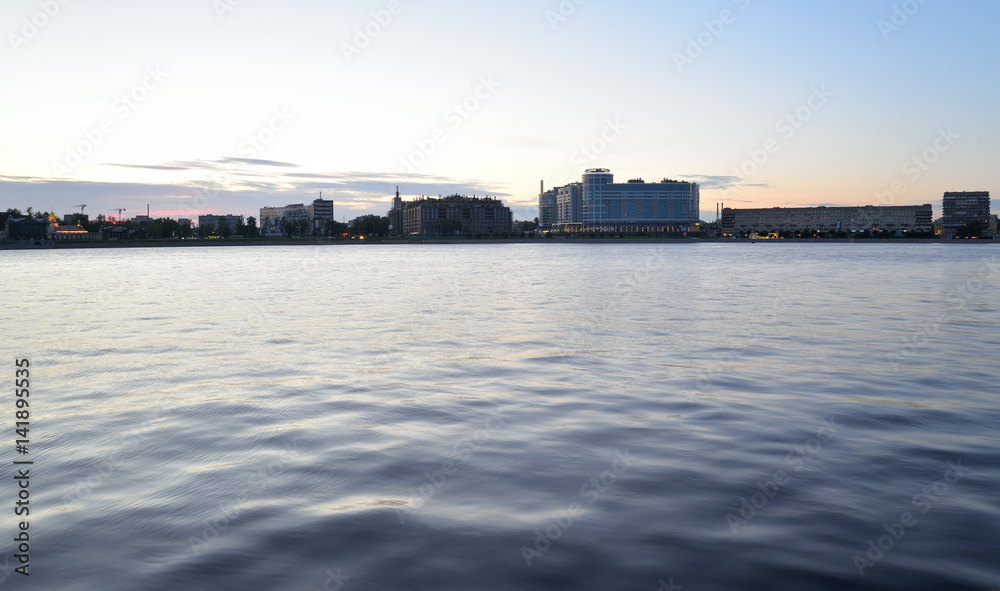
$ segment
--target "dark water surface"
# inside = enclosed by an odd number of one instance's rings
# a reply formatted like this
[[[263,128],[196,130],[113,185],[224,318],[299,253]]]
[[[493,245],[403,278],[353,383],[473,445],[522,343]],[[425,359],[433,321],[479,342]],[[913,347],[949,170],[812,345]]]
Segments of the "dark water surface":
[[[4,380],[13,387],[15,356],[31,360],[31,577],[13,573],[16,487],[9,461],[0,489],[4,509],[0,586],[40,589],[529,590],[949,589],[986,591],[1000,585],[1000,310],[1000,250],[992,245],[766,244],[508,245],[18,251],[0,253]],[[12,394],[6,400],[10,462],[16,459]]]

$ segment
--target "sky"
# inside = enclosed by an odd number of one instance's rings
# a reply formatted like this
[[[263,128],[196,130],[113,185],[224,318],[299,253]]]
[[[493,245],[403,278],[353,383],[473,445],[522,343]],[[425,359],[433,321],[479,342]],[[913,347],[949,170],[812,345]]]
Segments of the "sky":
[[[258,215],[260,207],[334,199],[338,220],[387,211],[397,186],[403,198],[457,194],[501,197],[518,220],[535,218],[540,180],[550,187],[577,181],[587,168],[610,168],[617,181],[674,179],[700,182],[702,220],[715,220],[717,203],[740,207],[932,203],[938,216],[944,191],[995,190],[1000,183],[997,141],[1000,137],[1000,38],[994,31],[1000,12],[997,0],[672,0],[642,1],[554,0],[475,3],[446,0],[382,0],[351,2],[294,0],[173,0],[168,3],[113,0],[6,0],[0,4],[0,208],[38,209],[117,216],[145,214],[189,217],[204,213]]]

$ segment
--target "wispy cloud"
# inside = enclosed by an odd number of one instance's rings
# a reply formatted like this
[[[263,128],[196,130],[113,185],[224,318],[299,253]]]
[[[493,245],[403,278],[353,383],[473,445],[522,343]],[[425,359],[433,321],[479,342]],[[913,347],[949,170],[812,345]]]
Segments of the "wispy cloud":
[[[104,163],[103,166],[148,170],[162,170],[179,171],[190,170],[190,167],[184,166],[158,165],[142,165],[128,164],[108,163]]]
[[[338,217],[348,217],[387,210],[398,185],[404,196],[460,194],[510,198],[502,186],[484,181],[457,179],[431,175],[372,172],[341,172],[303,171],[298,164],[275,161],[235,158],[146,164],[106,163],[109,167],[183,173],[184,178],[174,182],[106,182],[18,176],[0,176],[0,194],[5,207],[54,209],[58,212],[71,212],[73,204],[86,203],[93,215],[121,207],[133,211],[145,211],[147,205],[158,215],[196,215],[200,213],[241,213],[247,215],[258,215],[260,207],[312,202],[322,191],[324,198],[336,200]],[[286,169],[301,169],[293,173]]]
[[[683,179],[699,183],[702,188],[714,190],[730,190],[740,188],[770,188],[768,183],[764,182],[752,183],[745,183],[739,176],[717,175],[680,175]]]
[[[218,161],[219,162],[225,164],[237,163],[246,164],[257,166],[284,167],[288,167],[297,168],[299,165],[291,163],[268,160],[239,158],[224,158]]]

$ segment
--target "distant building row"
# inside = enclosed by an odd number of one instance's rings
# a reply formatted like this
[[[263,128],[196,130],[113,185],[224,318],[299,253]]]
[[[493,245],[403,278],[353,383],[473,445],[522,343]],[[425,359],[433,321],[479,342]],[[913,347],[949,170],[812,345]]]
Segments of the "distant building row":
[[[737,209],[727,208],[722,209],[721,227],[724,234],[751,232],[764,233],[771,232],[817,230],[823,232],[835,231],[852,232],[878,230],[904,233],[909,232],[929,233],[933,228],[933,209],[930,203],[918,206],[877,206],[831,207],[824,206],[800,208]]]
[[[684,230],[699,221],[700,191],[697,183],[665,179],[657,183],[648,183],[640,179],[630,180],[626,183],[614,183],[614,176],[608,168],[587,169],[580,182],[545,191],[543,181],[539,198],[539,229],[622,231],[644,230],[667,231]]]
[[[392,207],[388,213],[390,236],[401,237],[405,236],[452,235],[460,233],[467,236],[478,234],[489,235],[498,235],[512,232],[512,214],[510,208],[505,206],[502,201],[488,197],[481,198],[456,195],[440,198],[422,197],[413,201],[403,202],[397,189]]]
[[[146,237],[145,231],[132,231],[121,225],[109,225],[92,232],[77,224],[73,223],[60,224],[53,215],[48,221],[44,218],[19,218],[11,217],[7,218],[4,228],[0,229],[0,235],[3,239],[17,242],[48,241],[70,241],[93,240],[125,239],[133,237],[137,232],[141,232],[140,237]]]
[[[878,231],[904,235],[910,233],[930,233],[934,231],[933,209],[931,204],[905,206],[874,205],[845,207],[764,208],[746,209],[723,208],[721,218],[721,229],[724,234],[763,233],[790,231],[851,232]],[[943,198],[942,237],[950,238],[962,232],[972,231],[977,235],[989,235],[996,222],[990,212],[990,198],[988,192],[947,192]]]

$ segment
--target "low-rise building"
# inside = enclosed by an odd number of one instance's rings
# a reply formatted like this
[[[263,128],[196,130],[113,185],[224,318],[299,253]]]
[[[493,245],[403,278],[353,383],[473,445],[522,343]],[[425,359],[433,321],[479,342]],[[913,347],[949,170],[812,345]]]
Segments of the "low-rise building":
[[[260,208],[260,212],[259,225],[262,236],[280,236],[282,233],[282,227],[285,209],[284,207],[268,207]]]
[[[200,215],[198,223],[200,228],[210,228],[214,231],[220,228],[220,224],[226,224],[231,232],[235,232],[241,216],[235,215],[226,215],[222,216],[212,215]]]
[[[131,233],[129,229],[123,225],[112,225],[110,226],[105,226],[102,230],[102,239],[107,240],[122,240],[131,238]]]
[[[8,217],[5,226],[5,232],[7,239],[13,241],[36,240],[45,239],[49,231],[49,224],[44,218],[20,218]]]
[[[783,208],[743,209],[725,208],[722,212],[722,230],[725,234],[781,232],[785,231],[798,232],[814,230],[821,232],[841,232],[886,231],[898,234],[915,233],[931,233],[933,228],[933,207],[929,204],[915,206],[871,206],[831,207],[827,206],[796,208]]]
[[[50,235],[53,240],[86,240],[95,239],[100,235],[97,232],[91,233],[84,228],[78,225],[72,225],[52,224],[50,228]]]
[[[512,226],[511,210],[499,200],[488,197],[482,198],[454,195],[442,198],[421,198],[417,200],[403,203],[403,234],[408,236],[425,235],[436,235],[458,231],[467,236],[476,234],[495,235],[510,233]],[[454,220],[449,223],[444,220]]]
[[[290,204],[283,207],[261,207],[259,225],[262,236],[283,236],[285,221],[302,219],[307,220],[313,220],[317,210],[324,216],[329,215],[320,219],[333,219],[333,201],[316,200],[309,206],[302,204]]]

